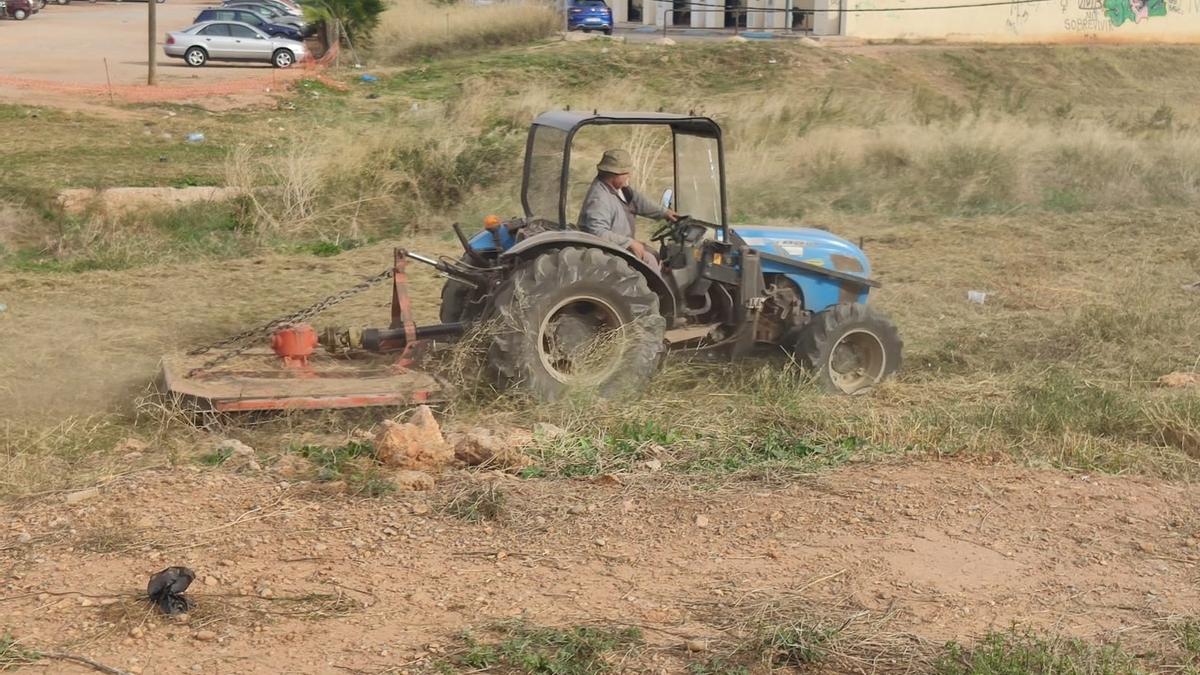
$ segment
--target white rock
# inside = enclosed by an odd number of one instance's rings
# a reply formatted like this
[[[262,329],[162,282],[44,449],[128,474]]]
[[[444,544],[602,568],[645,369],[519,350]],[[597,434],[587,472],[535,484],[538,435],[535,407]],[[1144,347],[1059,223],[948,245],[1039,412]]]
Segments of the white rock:
[[[227,451],[234,455],[245,456],[253,456],[255,452],[253,448],[238,440],[234,439],[225,439],[218,444],[216,448],[218,452],[223,451]]]
[[[535,436],[551,439],[562,437],[568,434],[566,430],[556,425],[544,422],[540,422],[535,425],[533,429]]]
[[[77,504],[93,498],[99,495],[99,488],[89,488],[69,493],[65,497],[65,502],[68,504]]]

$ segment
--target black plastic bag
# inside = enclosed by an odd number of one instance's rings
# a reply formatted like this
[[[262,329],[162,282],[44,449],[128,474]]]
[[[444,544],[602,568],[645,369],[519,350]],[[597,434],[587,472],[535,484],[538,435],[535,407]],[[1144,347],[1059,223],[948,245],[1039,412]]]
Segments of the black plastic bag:
[[[191,603],[183,594],[195,578],[195,573],[188,568],[179,566],[171,566],[153,575],[149,580],[147,591],[150,601],[156,605],[163,612],[168,615],[173,615],[185,613],[190,609]]]

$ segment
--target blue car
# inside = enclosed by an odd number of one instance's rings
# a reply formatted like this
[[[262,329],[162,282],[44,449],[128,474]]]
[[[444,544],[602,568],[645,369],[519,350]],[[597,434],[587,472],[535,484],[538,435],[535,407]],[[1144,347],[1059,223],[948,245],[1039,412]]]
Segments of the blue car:
[[[611,35],[613,31],[613,20],[611,10],[603,0],[576,0],[570,3],[568,13],[568,30],[581,30],[585,32],[600,31],[607,35]]]
[[[272,37],[278,37],[298,41],[303,41],[304,37],[299,29],[295,26],[272,23],[261,15],[248,9],[239,9],[224,7],[202,10],[193,23],[196,24],[209,21],[229,21],[245,23],[254,27]]]

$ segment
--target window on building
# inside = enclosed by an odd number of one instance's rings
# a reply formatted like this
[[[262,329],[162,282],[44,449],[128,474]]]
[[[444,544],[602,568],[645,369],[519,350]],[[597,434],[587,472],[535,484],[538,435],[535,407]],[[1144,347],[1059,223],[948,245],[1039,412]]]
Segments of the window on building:
[[[673,0],[672,5],[672,13],[671,24],[677,26],[691,26],[691,0]]]
[[[747,16],[744,10],[744,6],[741,0],[725,0],[725,8],[724,27],[729,28],[737,27],[745,28],[747,24]]]

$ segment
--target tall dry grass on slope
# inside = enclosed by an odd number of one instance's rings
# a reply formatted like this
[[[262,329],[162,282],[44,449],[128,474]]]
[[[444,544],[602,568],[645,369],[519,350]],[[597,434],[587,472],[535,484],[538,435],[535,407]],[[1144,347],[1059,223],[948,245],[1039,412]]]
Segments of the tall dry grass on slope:
[[[436,4],[423,0],[394,0],[391,7],[383,16],[376,35],[374,54],[377,61],[385,63],[401,63],[414,57],[430,56],[526,43],[545,37],[559,28],[559,18],[551,5],[533,0],[522,2],[500,2],[488,5],[475,5],[469,2],[450,4]]]

